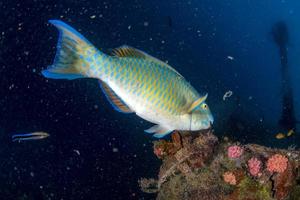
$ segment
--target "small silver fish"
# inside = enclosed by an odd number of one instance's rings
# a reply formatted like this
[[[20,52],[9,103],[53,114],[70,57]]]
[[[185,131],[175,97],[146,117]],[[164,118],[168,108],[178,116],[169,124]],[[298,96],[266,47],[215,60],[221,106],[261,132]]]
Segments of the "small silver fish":
[[[46,138],[50,136],[48,133],[44,132],[33,132],[33,133],[17,134],[12,135],[12,140],[13,142],[17,141],[32,140],[37,140]]]

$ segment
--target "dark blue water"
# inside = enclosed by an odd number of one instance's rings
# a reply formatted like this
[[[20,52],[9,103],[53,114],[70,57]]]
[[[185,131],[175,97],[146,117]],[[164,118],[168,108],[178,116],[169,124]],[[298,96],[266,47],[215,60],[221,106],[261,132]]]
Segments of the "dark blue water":
[[[278,124],[282,108],[281,74],[279,51],[272,38],[271,29],[274,23],[283,20],[287,25],[289,32],[288,54],[289,78],[293,92],[296,118],[299,119],[300,109],[299,99],[300,59],[300,3],[295,0],[255,0],[251,1],[217,0],[132,1],[110,0],[105,1],[39,0],[30,1],[4,0],[0,2],[0,177],[0,199],[153,199],[153,196],[140,192],[137,181],[140,177],[155,177],[160,164],[152,152],[152,137],[143,133],[151,124],[133,115],[125,115],[113,110],[101,92],[96,80],[83,79],[71,81],[59,80],[48,80],[41,76],[40,71],[52,63],[58,36],[57,30],[46,22],[50,19],[60,19],[77,29],[97,47],[103,51],[125,44],[141,49],[154,56],[168,62],[187,78],[199,92],[209,92],[208,103],[215,117],[216,134],[220,136],[225,135],[243,142],[254,142],[266,145],[286,148],[291,145],[297,145],[298,135],[280,141],[275,139],[274,135],[283,129]],[[47,140],[12,143],[10,138],[13,133],[45,131],[51,135]],[[233,96],[223,102],[223,94],[229,90],[233,91]]]

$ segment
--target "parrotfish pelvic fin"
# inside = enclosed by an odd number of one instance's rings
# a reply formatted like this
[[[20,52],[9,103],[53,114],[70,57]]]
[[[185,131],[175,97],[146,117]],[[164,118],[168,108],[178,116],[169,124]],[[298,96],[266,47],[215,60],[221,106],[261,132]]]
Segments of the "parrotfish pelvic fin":
[[[123,113],[133,113],[133,112],[122,100],[105,82],[101,81],[99,81],[100,86],[106,97],[113,107],[116,110]]]
[[[144,131],[147,133],[156,133],[153,136],[157,138],[161,138],[167,135],[173,131],[159,125],[155,125],[150,128]]]
[[[166,63],[156,58],[155,58],[148,54],[138,49],[131,47],[127,45],[124,45],[114,49],[112,52],[114,56],[121,57],[133,57],[150,60],[153,62],[157,63],[161,66],[167,67],[169,69],[173,71],[182,78],[184,77],[177,71],[172,67]]]
[[[207,94],[203,96],[198,99],[192,103],[189,109],[188,108],[188,113],[192,112],[193,110],[207,99],[208,94]]]
[[[90,68],[92,64],[92,60],[91,58],[95,55],[99,55],[103,54],[99,51],[87,40],[78,32],[70,26],[59,20],[49,20],[49,23],[53,24],[59,31],[59,37],[57,45],[57,50],[55,58],[52,66],[49,66],[48,69],[42,71],[43,75],[48,78],[59,79],[72,79],[81,78],[85,77],[85,72]]]

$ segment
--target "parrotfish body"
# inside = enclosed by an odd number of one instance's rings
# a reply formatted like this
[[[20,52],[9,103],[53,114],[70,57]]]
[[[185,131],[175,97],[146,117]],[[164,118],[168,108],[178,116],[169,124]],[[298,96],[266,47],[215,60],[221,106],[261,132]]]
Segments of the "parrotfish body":
[[[213,118],[209,109],[205,102],[207,95],[200,95],[177,71],[167,64],[137,49],[127,46],[122,46],[114,50],[112,55],[108,55],[98,50],[78,32],[71,27],[59,20],[50,20],[49,22],[58,28],[60,34],[58,43],[56,56],[53,65],[42,71],[43,75],[48,78],[59,79],[94,78],[99,80],[102,89],[109,101],[116,110],[125,113],[135,113],[142,118],[153,123],[158,124],[145,131],[149,133],[155,133],[154,136],[160,138],[168,134],[174,130],[199,130],[209,128],[213,122]]]

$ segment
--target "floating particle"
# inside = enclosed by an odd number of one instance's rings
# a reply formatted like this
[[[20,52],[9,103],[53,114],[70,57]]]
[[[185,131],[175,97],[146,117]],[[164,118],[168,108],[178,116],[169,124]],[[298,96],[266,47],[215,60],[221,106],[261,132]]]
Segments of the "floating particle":
[[[111,150],[115,153],[117,153],[119,151],[118,148],[114,148]]]
[[[166,42],[163,40],[160,42],[163,44]]]
[[[227,91],[223,96],[223,101],[225,101],[227,97],[228,98],[231,97],[233,93],[231,90]]]
[[[230,56],[227,56],[227,59],[230,60],[234,60],[234,57]]]
[[[30,176],[33,177],[34,177],[34,172],[30,172]]]
[[[91,15],[90,18],[92,19],[96,18],[96,15]]]
[[[9,90],[12,90],[14,88],[14,84],[12,84],[9,86]]]
[[[149,22],[145,21],[144,24],[144,25],[146,28],[149,24]]]
[[[131,25],[129,25],[128,28],[128,30],[131,30]]]
[[[74,149],[73,151],[79,156],[80,156],[80,154],[79,150]]]

